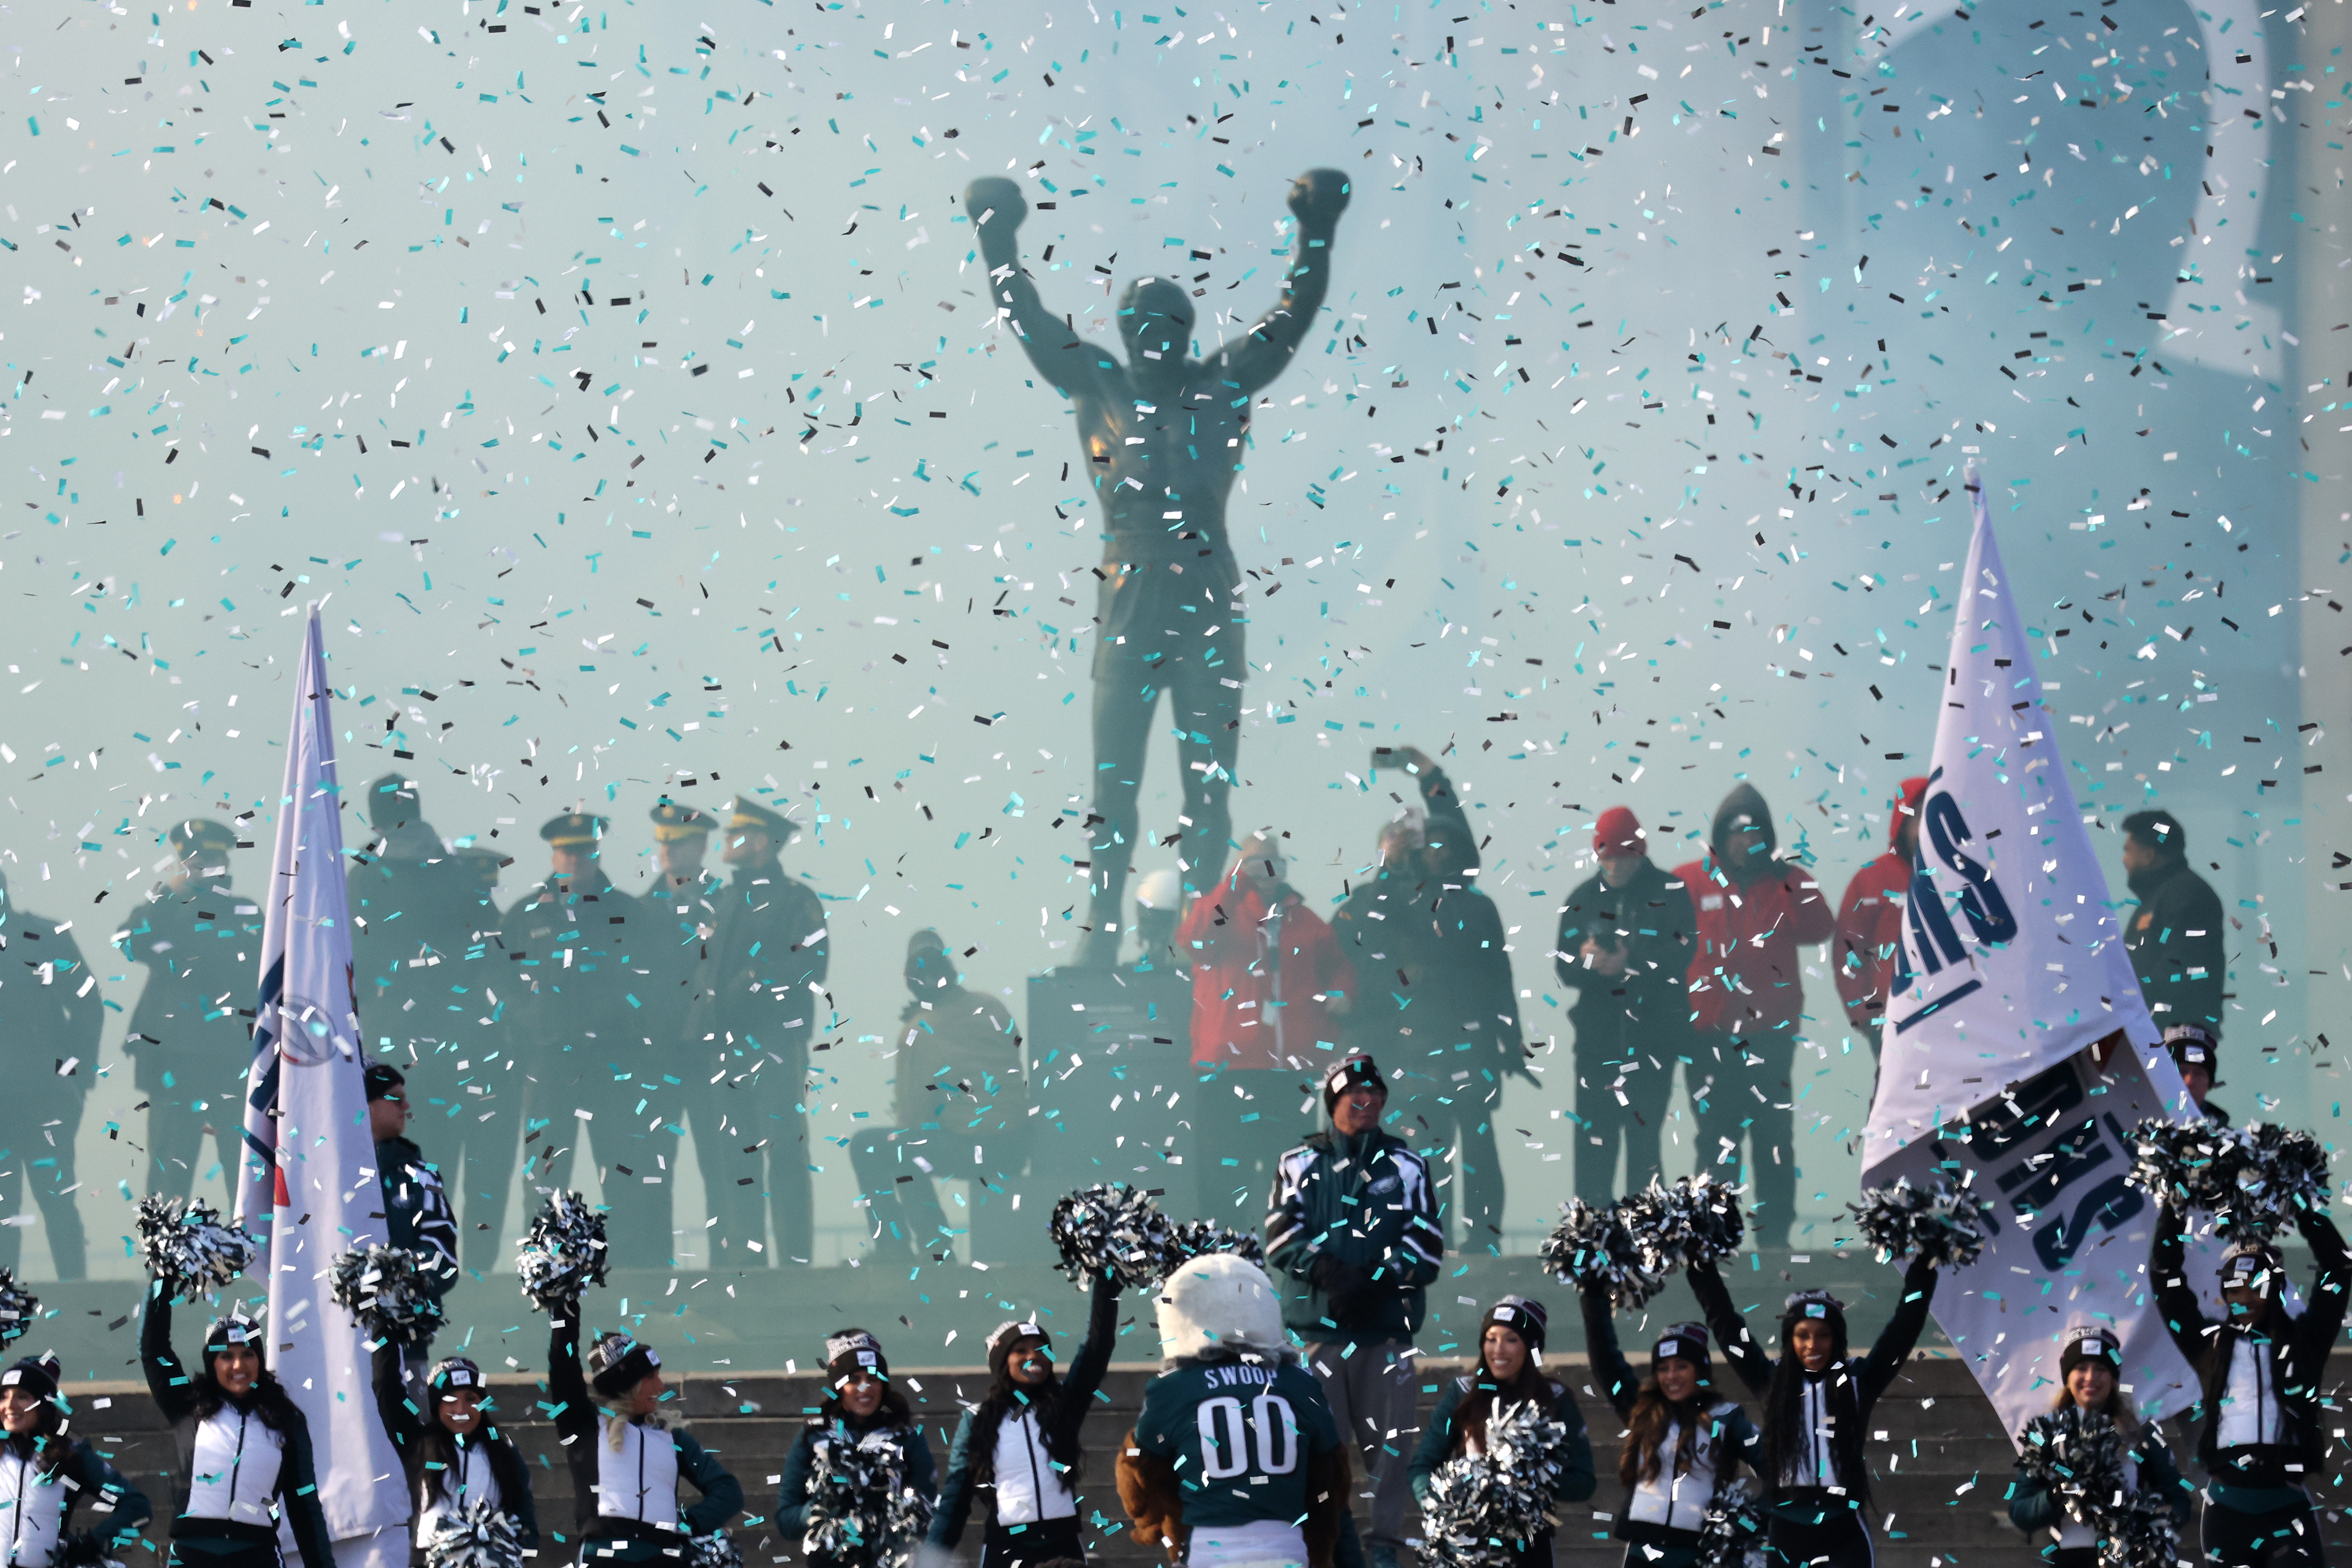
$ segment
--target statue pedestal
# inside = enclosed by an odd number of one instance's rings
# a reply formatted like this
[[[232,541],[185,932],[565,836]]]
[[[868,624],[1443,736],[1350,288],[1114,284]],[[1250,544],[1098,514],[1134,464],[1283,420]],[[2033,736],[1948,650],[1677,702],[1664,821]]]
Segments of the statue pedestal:
[[[1179,1218],[1194,1213],[1194,1176],[1187,1160],[1193,1098],[1188,1094],[1170,1110],[1169,1098],[1192,1089],[1196,1076],[1191,1068],[1191,984],[1189,976],[1165,966],[1157,969],[1058,970],[1030,978],[1027,995],[1029,1097],[1037,1110],[1031,1144],[1030,1200],[1046,1207],[1071,1189],[1112,1181],[1164,1192],[1162,1207]]]

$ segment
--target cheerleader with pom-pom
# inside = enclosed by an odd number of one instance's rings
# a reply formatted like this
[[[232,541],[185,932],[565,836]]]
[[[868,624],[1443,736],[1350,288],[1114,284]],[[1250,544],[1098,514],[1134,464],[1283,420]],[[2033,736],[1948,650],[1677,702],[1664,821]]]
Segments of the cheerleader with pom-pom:
[[[1874,1557],[1867,1521],[1868,1473],[1863,1454],[1867,1418],[1924,1331],[1937,1276],[1933,1260],[1918,1257],[1906,1270],[1896,1310],[1865,1359],[1850,1357],[1843,1304],[1826,1291],[1809,1290],[1789,1295],[1780,1326],[1780,1356],[1770,1357],[1755,1342],[1712,1261],[1694,1264],[1686,1274],[1716,1339],[1747,1386],[1764,1403],[1759,1470],[1769,1511],[1768,1557],[1775,1568],[1870,1568]]]
[[[880,1340],[863,1329],[847,1327],[826,1339],[826,1387],[821,1406],[801,1433],[785,1461],[774,1516],[775,1529],[787,1543],[799,1543],[811,1568],[847,1568],[851,1564],[905,1563],[929,1532],[939,1490],[935,1458],[904,1394],[891,1381]]]
[[[1627,1543],[1626,1568],[1691,1568],[1700,1558],[1699,1544],[1710,1508],[1743,1463],[1753,1468],[1759,1463],[1761,1436],[1738,1403],[1719,1397],[1714,1386],[1709,1334],[1704,1324],[1685,1322],[1669,1326],[1652,1345],[1649,1376],[1640,1379],[1621,1352],[1607,1290],[1590,1285],[1581,1291],[1587,1345],[1594,1377],[1627,1428],[1619,1460],[1619,1477],[1628,1494],[1614,1535]]]
[[[425,1408],[420,1411],[403,1378],[400,1350],[387,1343],[374,1352],[374,1391],[382,1421],[402,1460],[415,1513],[412,1532],[414,1563],[425,1563],[442,1522],[478,1502],[510,1519],[518,1550],[533,1551],[540,1543],[530,1476],[519,1447],[491,1422],[488,1391],[480,1366],[465,1356],[450,1356],[433,1364],[421,1382]]]
[[[2096,1568],[2103,1521],[2126,1495],[2142,1491],[2157,1493],[2170,1503],[2176,1524],[2185,1524],[2193,1493],[2180,1475],[2159,1432],[2153,1425],[2144,1426],[2119,1386],[2121,1341],[2110,1331],[2095,1323],[2068,1330],[2060,1354],[2061,1386],[2053,1400],[2053,1415],[2074,1412],[2111,1422],[2116,1462],[2109,1468],[2073,1463],[2069,1455],[2044,1456],[2039,1451],[2052,1429],[2063,1432],[2065,1426],[2042,1417],[2021,1434],[2021,1451],[2008,1504],[2011,1522],[2039,1542],[2042,1558],[2055,1568]]]
[[[966,1413],[954,1438],[929,1536],[932,1545],[950,1550],[957,1545],[977,1493],[988,1492],[992,1510],[982,1551],[982,1568],[1018,1568],[1059,1559],[1086,1561],[1076,1489],[1083,1455],[1079,1432],[1109,1363],[1121,1291],[1116,1280],[1105,1274],[1093,1281],[1088,1325],[1066,1377],[1056,1376],[1046,1331],[1035,1321],[1003,1323],[988,1339],[991,1385],[979,1406]]]
[[[2184,1215],[2168,1192],[2162,1194],[2150,1264],[2158,1308],[2183,1355],[2199,1374],[2200,1397],[2189,1415],[2200,1426],[2196,1453],[2209,1477],[2201,1529],[2206,1560],[2223,1568],[2264,1568],[2273,1563],[2323,1563],[2320,1523],[2305,1483],[2322,1475],[2329,1435],[2320,1405],[2327,1353],[2346,1316],[2352,1262],[2340,1230],[2322,1212],[2305,1210],[2298,1226],[2319,1263],[2303,1316],[2290,1319],[2282,1308],[2283,1260],[2267,1242],[2251,1240],[2234,1245],[2222,1258],[2221,1283],[2227,1318],[2210,1320],[2184,1272]]]
[[[1415,1500],[1427,1505],[1432,1478],[1447,1460],[1485,1450],[1489,1418],[1499,1411],[1533,1400],[1546,1415],[1568,1426],[1570,1435],[1550,1500],[1557,1505],[1588,1500],[1596,1489],[1595,1468],[1585,1424],[1567,1387],[1543,1373],[1540,1363],[1549,1316],[1540,1302],[1518,1296],[1505,1296],[1487,1310],[1480,1323],[1476,1369],[1444,1384],[1412,1458],[1409,1475]],[[1547,1565],[1552,1561],[1552,1532],[1548,1529],[1510,1553],[1514,1563]]]
[[[142,1328],[141,1359],[152,1397],[173,1436],[180,1459],[174,1472],[177,1514],[173,1523],[169,1563],[175,1568],[279,1568],[278,1520],[288,1519],[302,1568],[334,1568],[332,1543],[320,1503],[312,1445],[305,1416],[266,1365],[264,1325],[238,1310],[215,1319],[205,1331],[202,1361],[195,1371],[186,1370],[171,1347],[172,1296],[161,1279],[152,1287]]]
[[[591,1348],[584,1377],[579,1346],[581,1311],[576,1301],[551,1312],[549,1395],[572,1482],[581,1562],[637,1563],[675,1559],[689,1537],[698,1541],[716,1535],[742,1507],[742,1490],[736,1478],[690,1434],[665,1426],[657,1412],[670,1395],[653,1349],[619,1331],[604,1333]],[[679,1482],[691,1484],[701,1495],[692,1506],[680,1507]]]
[[[97,1516],[89,1538],[102,1555],[134,1542],[152,1513],[147,1499],[86,1441],[67,1438],[66,1405],[60,1394],[59,1363],[52,1355],[19,1360],[0,1374],[0,1533],[5,1533],[5,1561],[15,1568],[47,1568],[75,1552],[70,1532],[75,1509],[88,1501]]]

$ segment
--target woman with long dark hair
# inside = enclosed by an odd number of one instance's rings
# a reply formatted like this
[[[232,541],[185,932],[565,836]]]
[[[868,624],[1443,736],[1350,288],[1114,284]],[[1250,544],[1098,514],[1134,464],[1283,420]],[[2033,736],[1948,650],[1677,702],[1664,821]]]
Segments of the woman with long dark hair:
[[[0,1373],[0,1535],[5,1535],[5,1562],[13,1568],[47,1568],[58,1561],[77,1507],[87,1500],[101,1517],[93,1531],[106,1552],[135,1541],[152,1512],[147,1499],[85,1440],[68,1440],[58,1359],[48,1355],[20,1360]]]
[[[1083,1458],[1080,1431],[1110,1359],[1121,1289],[1111,1279],[1099,1277],[1093,1284],[1088,1325],[1066,1377],[1055,1375],[1047,1331],[1036,1321],[1003,1323],[987,1340],[991,1385],[978,1406],[965,1414],[954,1438],[929,1536],[930,1544],[946,1550],[957,1546],[977,1493],[988,1492],[992,1506],[982,1551],[982,1568],[1031,1568],[1053,1559],[1086,1560],[1076,1488]]]
[[[641,1563],[672,1560],[689,1539],[716,1535],[742,1507],[741,1486],[715,1456],[688,1433],[667,1426],[658,1412],[670,1397],[656,1352],[623,1332],[607,1331],[591,1347],[584,1378],[579,1351],[581,1305],[575,1300],[552,1313],[548,1392],[572,1482],[579,1560],[601,1563]],[[680,1506],[681,1481],[701,1493],[697,1503]]]
[[[427,1409],[419,1413],[402,1380],[399,1350],[387,1344],[375,1352],[375,1392],[383,1424],[401,1458],[415,1514],[411,1531],[415,1560],[422,1562],[425,1546],[438,1521],[473,1502],[488,1503],[511,1519],[519,1543],[528,1551],[540,1544],[530,1472],[516,1445],[492,1423],[487,1383],[478,1363],[457,1355],[435,1363],[423,1380]]]
[[[266,1335],[262,1323],[236,1309],[207,1325],[199,1369],[186,1371],[171,1346],[171,1300],[159,1282],[151,1288],[142,1329],[142,1362],[151,1395],[173,1433],[180,1459],[173,1478],[176,1507],[169,1560],[177,1568],[279,1568],[278,1521],[288,1519],[303,1568],[334,1568],[332,1543],[321,1508],[308,1422],[265,1363]]]
[[[1553,1491],[1553,1503],[1580,1502],[1591,1498],[1598,1485],[1588,1432],[1568,1388],[1544,1373],[1540,1364],[1549,1316],[1539,1301],[1507,1295],[1487,1310],[1479,1325],[1479,1361],[1473,1372],[1446,1382],[1424,1426],[1408,1471],[1415,1499],[1426,1503],[1431,1476],[1449,1459],[1486,1452],[1487,1422],[1497,1413],[1530,1401],[1570,1429],[1566,1461]],[[1553,1531],[1548,1529],[1512,1550],[1512,1562],[1536,1568],[1551,1563]]]
[[[1669,1325],[1652,1345],[1649,1377],[1639,1380],[1620,1350],[1606,1289],[1589,1286],[1581,1292],[1587,1345],[1594,1378],[1626,1426],[1618,1471],[1628,1496],[1613,1534],[1627,1544],[1625,1568],[1692,1568],[1708,1508],[1742,1463],[1755,1467],[1761,1437],[1738,1404],[1719,1397],[1713,1384],[1709,1338],[1706,1325],[1689,1322]]]
[[[2061,1384],[2053,1403],[2053,1411],[2074,1408],[2108,1416],[2126,1445],[2118,1483],[2122,1491],[2153,1490],[2171,1500],[2176,1522],[2185,1523],[2194,1494],[2180,1475],[2160,1432],[2152,1425],[2144,1426],[2119,1386],[2121,1342],[2112,1331],[2093,1323],[2068,1329],[2060,1354]],[[2076,1518],[2042,1476],[2028,1474],[2028,1456],[2021,1450],[2008,1504],[2011,1521],[2038,1542],[2042,1557],[2055,1568],[2096,1568],[2100,1537],[2097,1524]],[[2093,1498],[2084,1500],[2095,1506],[2110,1500]]]
[[[1937,1276],[1934,1264],[1916,1258],[1906,1269],[1895,1311],[1866,1358],[1851,1358],[1843,1303],[1824,1290],[1802,1290],[1788,1296],[1780,1325],[1780,1356],[1772,1358],[1755,1342],[1712,1262],[1693,1265],[1686,1274],[1713,1332],[1742,1380],[1764,1403],[1759,1470],[1769,1515],[1767,1553],[1771,1568],[1870,1568],[1874,1557],[1866,1517],[1870,1485],[1864,1447],[1868,1415],[1909,1355],[1926,1322]]]
[[[887,1358],[877,1338],[861,1328],[845,1328],[826,1339],[826,1385],[823,1402],[803,1429],[784,1462],[774,1518],[777,1532],[787,1543],[805,1539],[811,1492],[830,1467],[830,1453],[836,1446],[880,1452],[894,1488],[908,1487],[929,1500],[938,1497],[937,1464],[905,1396],[889,1379]],[[819,1552],[806,1554],[812,1568],[838,1568]]]

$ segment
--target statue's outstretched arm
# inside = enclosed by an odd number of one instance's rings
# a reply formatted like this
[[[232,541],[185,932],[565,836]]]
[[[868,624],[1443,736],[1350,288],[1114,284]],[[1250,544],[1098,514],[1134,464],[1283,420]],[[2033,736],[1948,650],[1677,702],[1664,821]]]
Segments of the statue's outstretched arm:
[[[1033,280],[1019,265],[1018,227],[1027,215],[1027,205],[1017,184],[1001,177],[983,177],[971,182],[966,195],[967,210],[977,229],[979,248],[991,275],[991,296],[1001,317],[1008,317],[1032,363],[1059,390],[1069,395],[1095,383],[1106,352],[1083,343],[1070,325],[1045,308]]]
[[[1270,384],[1287,364],[1310,329],[1328,292],[1331,244],[1340,215],[1348,205],[1349,188],[1346,176],[1337,170],[1318,169],[1303,174],[1294,184],[1287,203],[1298,221],[1295,257],[1278,302],[1252,327],[1247,336],[1207,360],[1209,369],[1246,396]]]

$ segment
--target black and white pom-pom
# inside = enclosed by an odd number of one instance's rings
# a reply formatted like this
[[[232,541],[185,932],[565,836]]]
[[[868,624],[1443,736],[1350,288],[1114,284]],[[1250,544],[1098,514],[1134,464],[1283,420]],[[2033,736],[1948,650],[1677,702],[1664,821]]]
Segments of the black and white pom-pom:
[[[1154,1288],[1183,1257],[1173,1255],[1173,1226],[1147,1192],[1123,1184],[1098,1184],[1069,1193],[1056,1203],[1049,1223],[1049,1234],[1059,1252],[1063,1272],[1075,1282],[1086,1287],[1108,1271],[1125,1289]]]
[[[1927,1187],[1914,1187],[1903,1177],[1892,1185],[1864,1190],[1860,1205],[1849,1205],[1864,1239],[1877,1250],[1881,1263],[1897,1258],[1922,1259],[1941,1269],[1967,1266],[1979,1257],[1997,1223],[1984,1206],[1951,1182],[1939,1177]]]
[[[1630,1233],[1647,1272],[1665,1277],[1698,1263],[1714,1261],[1737,1251],[1744,1236],[1745,1225],[1737,1189],[1701,1173],[1666,1184],[1654,1176],[1647,1188],[1625,1197],[1615,1205],[1619,1220]]]
[[[411,1348],[429,1341],[446,1321],[440,1302],[427,1291],[425,1277],[415,1252],[382,1244],[344,1252],[331,1266],[330,1283],[332,1299],[350,1310],[370,1341]]]
[[[1596,1284],[1607,1291],[1616,1310],[1635,1310],[1644,1305],[1663,1289],[1664,1280],[1646,1263],[1641,1248],[1617,1205],[1599,1209],[1580,1197],[1564,1205],[1563,1216],[1538,1248],[1541,1260],[1555,1277],[1581,1289]]]
[[[551,1194],[531,1224],[520,1248],[516,1268],[522,1292],[542,1311],[569,1310],[589,1286],[604,1284],[608,1265],[604,1215],[589,1206],[580,1194],[567,1191]]]
[[[2042,1482],[2070,1520],[2082,1524],[2097,1524],[2115,1505],[2123,1491],[2126,1441],[2110,1416],[2070,1405],[2031,1419],[2021,1432],[2018,1465],[2021,1474]]]
[[[2168,1197],[2179,1206],[2210,1212],[2218,1210],[2236,1188],[2236,1175],[2244,1160],[2245,1142],[2238,1131],[2204,1120],[2185,1123],[2153,1118],[2138,1122],[2130,1135],[2135,1158],[2128,1177],[2134,1184],[2161,1198]]]
[[[260,1252],[260,1243],[240,1226],[224,1223],[217,1210],[207,1201],[149,1196],[137,1203],[134,1220],[139,1259],[150,1276],[163,1286],[168,1297],[191,1299],[220,1289],[244,1271]]]
[[[2100,1521],[2098,1568],[2177,1568],[2183,1556],[2179,1521],[2168,1499],[2155,1491],[2144,1490],[2128,1493]]]
[[[2215,1231],[2225,1236],[2270,1239],[2276,1232],[2298,1222],[2304,1215],[2326,1210],[2330,1200],[2326,1152],[2312,1134],[2257,1121],[2242,1130],[2242,1155],[2233,1173],[2233,1189],[2216,1215]]]
[[[39,1302],[37,1297],[17,1281],[10,1270],[0,1268],[0,1345],[5,1345],[24,1334],[39,1314]]]
[[[1213,1220],[1194,1219],[1174,1222],[1169,1228],[1165,1261],[1157,1278],[1161,1280],[1178,1266],[1192,1258],[1209,1254],[1232,1253],[1262,1266],[1265,1259],[1263,1243],[1255,1231],[1238,1231]]]
[[[1708,1502],[1696,1547],[1696,1568],[1762,1568],[1768,1521],[1763,1502],[1742,1481],[1730,1483],[1717,1490]]]
[[[803,1550],[807,1558],[858,1568],[905,1568],[928,1533],[932,1513],[931,1501],[906,1482],[904,1455],[894,1446],[864,1447],[855,1443],[829,1439],[818,1444],[808,1492]]]
[[[721,1531],[706,1535],[693,1536],[688,1542],[686,1568],[742,1568],[743,1559],[740,1549],[728,1532]]]
[[[523,1561],[521,1545],[512,1519],[494,1504],[477,1496],[440,1513],[420,1543],[425,1568],[520,1568]]]
[[[1448,1568],[1503,1568],[1517,1556],[1527,1542],[1544,1531],[1570,1440],[1566,1426],[1530,1401],[1496,1410],[1488,1423],[1486,1450],[1450,1459],[1432,1475],[1422,1514],[1425,1555]]]

